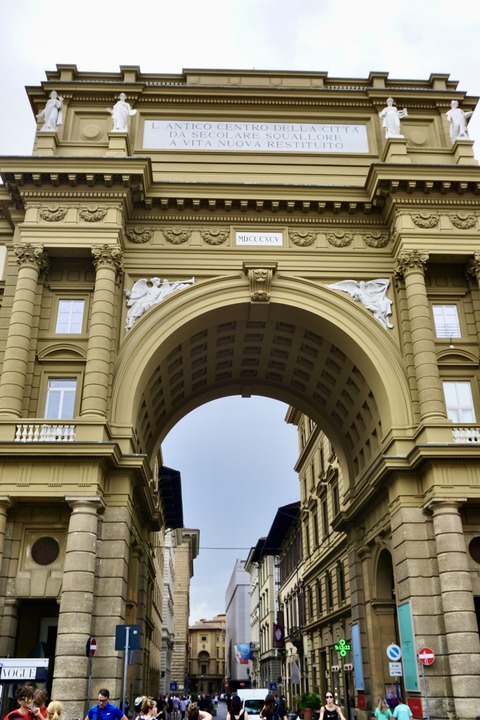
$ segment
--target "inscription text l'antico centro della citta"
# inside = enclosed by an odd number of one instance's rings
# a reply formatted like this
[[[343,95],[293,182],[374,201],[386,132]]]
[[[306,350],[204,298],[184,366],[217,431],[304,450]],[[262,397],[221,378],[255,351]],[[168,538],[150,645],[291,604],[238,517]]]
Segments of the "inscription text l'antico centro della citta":
[[[168,120],[145,120],[143,149],[162,150],[197,150],[270,151],[356,153],[369,153],[366,124],[308,123],[266,123],[244,122]]]

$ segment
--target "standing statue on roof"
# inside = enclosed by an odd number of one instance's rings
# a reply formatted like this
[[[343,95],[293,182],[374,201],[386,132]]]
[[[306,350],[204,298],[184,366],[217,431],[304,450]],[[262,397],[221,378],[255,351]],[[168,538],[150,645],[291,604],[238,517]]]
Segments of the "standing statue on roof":
[[[400,131],[400,120],[403,118],[409,116],[406,108],[399,110],[395,107],[393,98],[389,97],[387,100],[387,105],[380,113],[380,117],[382,120],[382,127],[385,128],[385,139],[394,138],[404,138]]]
[[[36,116],[38,120],[44,119],[44,124],[41,128],[41,131],[47,131],[52,132],[56,131],[57,127],[62,124],[63,97],[59,97],[56,91],[54,89],[50,94],[49,100],[47,102],[44,109]]]
[[[451,109],[446,114],[450,127],[450,138],[452,143],[460,139],[469,139],[467,127],[467,120],[472,116],[473,112],[466,112],[459,108],[457,100],[451,100]]]
[[[127,102],[125,93],[121,93],[118,100],[113,108],[107,108],[107,111],[111,113],[113,122],[112,132],[128,132],[128,117],[136,114],[137,110],[131,108],[131,105]]]

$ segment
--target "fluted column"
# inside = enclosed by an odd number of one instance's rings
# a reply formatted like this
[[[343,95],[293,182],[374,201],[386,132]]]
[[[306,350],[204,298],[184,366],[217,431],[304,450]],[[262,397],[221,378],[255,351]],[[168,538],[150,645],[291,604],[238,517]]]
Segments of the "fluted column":
[[[14,250],[20,267],[18,275],[5,350],[3,368],[0,384],[0,416],[21,417],[31,341],[35,302],[38,280],[40,271],[47,267],[47,257],[43,251],[43,245],[34,246],[29,244],[15,246]]]
[[[111,246],[105,245],[92,247],[93,260],[96,270],[95,287],[93,297],[82,399],[81,416],[87,416],[105,419],[106,415],[106,406],[108,390],[110,379],[112,343],[114,328],[114,317],[116,294],[116,276],[122,269],[122,250],[117,246]]]
[[[84,704],[87,691],[87,659],[85,651],[86,642],[92,631],[92,619],[94,608],[94,599],[97,541],[98,523],[98,510],[104,507],[102,499],[98,496],[91,497],[65,497],[66,501],[72,508],[68,530],[59,613],[55,669],[52,692],[52,697],[59,697],[68,702],[67,713],[68,717],[84,717]]]
[[[403,279],[405,287],[414,364],[418,390],[420,411],[422,420],[434,418],[446,419],[445,403],[442,383],[439,375],[435,345],[435,336],[430,308],[427,295],[424,274],[425,266],[428,259],[428,252],[410,251],[402,251],[396,260],[395,277],[397,281]]]
[[[475,717],[478,713],[480,698],[480,644],[473,595],[473,591],[461,518],[459,510],[460,502],[452,500],[435,500],[428,505],[433,514],[433,525],[437,554],[440,588],[442,601],[446,643],[452,688],[452,694],[455,699],[456,717],[461,718]]]
[[[3,555],[5,535],[7,518],[7,513],[9,509],[12,505],[11,499],[7,496],[1,496],[0,499],[0,575],[1,573],[3,559]]]

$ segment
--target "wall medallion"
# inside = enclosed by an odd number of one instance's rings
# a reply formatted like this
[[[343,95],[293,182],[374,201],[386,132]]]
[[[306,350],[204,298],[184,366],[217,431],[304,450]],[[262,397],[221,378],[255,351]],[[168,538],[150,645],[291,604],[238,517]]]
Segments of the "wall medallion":
[[[79,210],[79,214],[80,218],[87,222],[98,222],[104,219],[107,214],[107,210],[98,206],[94,204],[88,204],[87,206]]]
[[[164,236],[167,241],[168,242],[175,245],[179,245],[184,243],[188,241],[191,236],[191,230],[183,229],[179,227],[175,227],[171,228],[162,230]]]
[[[309,246],[313,244],[316,239],[317,233],[313,231],[301,230],[296,231],[289,231],[289,237],[293,244],[300,246]]]
[[[60,221],[64,219],[67,213],[68,209],[66,208],[61,208],[57,203],[52,203],[44,208],[40,208],[39,214],[42,219],[48,222],[56,222]]]
[[[412,219],[415,225],[422,228],[432,228],[437,226],[439,222],[439,217],[436,213],[426,212],[420,212],[411,216]]]
[[[474,214],[469,214],[463,211],[457,212],[459,213],[449,215],[450,220],[455,227],[461,229],[470,229],[474,227],[477,222],[477,218]]]
[[[138,225],[133,228],[126,229],[126,234],[129,241],[133,243],[139,244],[143,244],[148,242],[152,239],[153,235],[153,231],[151,228],[147,228],[142,225]]]
[[[327,240],[330,244],[336,247],[343,247],[347,246],[351,244],[353,240],[353,233],[349,233],[342,231],[335,231],[326,234]]]
[[[201,230],[200,232],[201,236],[206,243],[210,245],[216,246],[224,243],[228,239],[230,232],[226,229],[213,228],[211,229]]]
[[[386,246],[389,241],[389,235],[378,231],[370,233],[363,233],[363,239],[366,245],[370,247],[377,248],[382,248]]]

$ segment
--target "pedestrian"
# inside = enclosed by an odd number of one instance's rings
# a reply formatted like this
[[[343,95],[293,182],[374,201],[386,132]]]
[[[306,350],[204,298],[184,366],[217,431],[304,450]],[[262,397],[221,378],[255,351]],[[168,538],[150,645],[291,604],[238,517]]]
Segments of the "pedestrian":
[[[265,698],[263,706],[260,713],[259,717],[266,720],[280,720],[278,715],[276,697],[272,694],[267,694]]]
[[[157,707],[156,700],[150,697],[143,696],[139,717],[145,720],[152,720],[157,718]]]
[[[378,702],[377,707],[374,714],[377,720],[387,720],[392,717],[392,712],[390,708],[387,703],[385,698],[379,698]]]
[[[188,708],[187,715],[187,720],[212,720],[212,716],[208,711],[199,710],[197,703],[190,703]]]
[[[333,692],[327,691],[325,696],[326,700],[326,704],[321,707],[319,720],[345,720],[345,719],[340,707],[333,702]]]
[[[110,694],[108,689],[103,688],[98,691],[98,704],[91,707],[86,715],[85,720],[128,720],[122,710],[118,707],[110,703],[109,700]]]
[[[57,701],[51,701],[47,708],[47,714],[48,720],[61,720],[62,713],[63,709],[61,702]]]
[[[47,706],[48,694],[45,688],[40,688],[34,691],[33,698],[31,709],[32,716],[38,720],[45,719],[48,717]]]
[[[412,712],[409,706],[405,703],[401,697],[399,697],[399,701],[393,712],[393,717],[397,720],[410,720],[412,717]]]
[[[248,720],[248,714],[246,710],[242,709],[242,701],[238,695],[235,695],[231,698],[229,711],[228,711],[226,716],[226,720]]]
[[[5,716],[4,720],[30,720],[31,715],[30,712],[30,705],[33,699],[34,690],[32,686],[24,685],[17,688],[15,694],[16,700],[18,707],[11,711]]]

